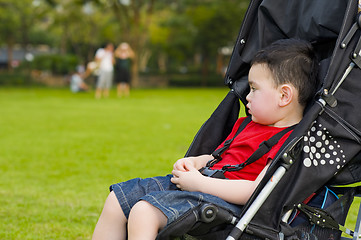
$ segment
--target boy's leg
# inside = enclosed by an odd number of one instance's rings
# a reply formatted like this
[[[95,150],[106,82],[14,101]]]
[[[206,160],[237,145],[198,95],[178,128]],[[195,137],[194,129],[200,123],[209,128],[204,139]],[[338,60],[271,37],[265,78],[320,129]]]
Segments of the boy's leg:
[[[113,191],[108,195],[108,197],[106,201],[102,212],[96,225],[93,235],[92,240],[99,240],[103,239],[112,240],[126,240],[126,228],[127,220]]]
[[[140,201],[135,204],[131,210],[128,221],[128,240],[154,240],[158,233],[158,231],[165,227],[167,223],[167,217],[160,210],[149,203],[145,201]]]

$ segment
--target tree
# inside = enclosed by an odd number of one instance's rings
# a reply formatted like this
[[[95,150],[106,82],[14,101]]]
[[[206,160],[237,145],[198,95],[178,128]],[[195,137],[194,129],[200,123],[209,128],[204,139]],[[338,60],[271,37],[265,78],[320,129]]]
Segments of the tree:
[[[150,37],[151,43],[159,52],[160,59],[171,57],[175,58],[181,62],[187,62],[188,65],[197,66],[201,64],[203,79],[203,85],[207,84],[207,77],[212,65],[213,59],[217,59],[217,55],[220,48],[227,46],[233,46],[244,14],[247,6],[245,1],[224,0],[224,1],[209,0],[207,1],[187,1],[171,5],[167,9],[163,9],[161,12],[157,12],[157,16],[154,20],[151,26]],[[193,60],[200,59],[199,62]],[[188,61],[193,61],[191,65]]]
[[[150,38],[150,45],[153,50],[153,54],[157,55],[158,65],[162,72],[166,72],[170,66],[168,59],[171,59],[179,65],[188,65],[187,62],[194,57],[193,41],[194,43],[194,30],[192,24],[186,16],[186,15],[176,9],[178,8],[169,8],[158,11],[151,25],[149,34]]]
[[[40,22],[42,16],[44,12],[35,5],[33,0],[14,1],[10,0],[0,0],[0,39],[4,39],[4,43],[7,45],[8,53],[8,67],[11,71],[11,65],[13,58],[13,48],[16,43],[20,43],[25,50],[30,42],[30,37],[31,33],[34,29],[33,26]]]
[[[135,87],[139,85],[139,66],[141,57],[146,57],[147,52],[145,47],[148,41],[148,37],[149,27],[153,16],[155,4],[155,0],[147,0],[143,1],[141,0],[104,0],[100,1],[105,5],[108,5],[113,11],[119,25],[119,29],[122,33],[121,41],[125,41],[129,43],[135,52],[135,56],[133,60],[133,64],[132,73],[133,78],[132,83]]]
[[[181,1],[175,0],[24,0],[20,1],[0,0],[0,35],[11,51],[14,43],[21,43],[25,48],[29,42],[36,43],[46,43],[59,50],[61,54],[74,53],[82,59],[85,63],[93,58],[95,50],[103,43],[109,41],[116,43],[126,41],[131,45],[136,54],[133,66],[133,85],[138,87],[138,72],[146,67],[149,59],[156,59],[160,70],[165,72],[171,67],[177,65],[190,65],[194,68],[202,67],[205,80],[220,47],[233,46],[248,0],[185,0]],[[198,63],[193,59],[202,59]]]
[[[192,19],[195,29],[197,29],[197,33],[194,41],[196,46],[202,57],[202,65],[203,85],[206,85],[206,82],[210,67],[210,59],[217,59],[218,50],[222,47],[227,46],[233,46],[247,6],[238,1],[228,0],[220,3],[218,1],[214,1],[207,6],[203,5],[190,9],[189,9],[187,13],[190,19]]]
[[[52,23],[49,28],[50,32],[59,39],[57,43],[61,53],[64,54],[71,51],[81,58],[83,62],[87,62],[93,59],[95,50],[107,41],[115,41],[117,34],[117,26],[112,16],[112,12],[102,6],[102,5],[91,2],[85,2],[81,0],[72,1],[70,0],[56,2],[52,0],[51,5],[54,11],[48,16],[52,19]]]

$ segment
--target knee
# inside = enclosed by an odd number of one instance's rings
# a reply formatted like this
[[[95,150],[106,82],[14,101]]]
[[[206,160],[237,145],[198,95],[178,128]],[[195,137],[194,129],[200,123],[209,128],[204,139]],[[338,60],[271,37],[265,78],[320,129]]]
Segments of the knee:
[[[165,215],[157,208],[152,205],[146,201],[138,201],[132,208],[130,212],[129,218],[129,222],[132,222],[132,220],[139,222],[149,223],[153,224],[159,228],[157,229],[159,229],[163,228],[166,224],[167,223],[167,219]]]
[[[118,200],[114,192],[112,190],[108,196],[106,200],[104,205],[103,212],[108,215],[111,215],[123,217],[124,215],[122,208],[121,208]]]
[[[137,217],[140,217],[148,214],[149,213],[153,212],[154,210],[153,211],[154,206],[147,202],[142,200],[138,202],[132,207],[130,212],[130,216],[133,215],[133,216],[137,215]]]
[[[106,200],[101,214],[95,228],[92,239],[126,239],[126,225],[127,221],[115,195],[112,191],[108,196],[107,200]]]

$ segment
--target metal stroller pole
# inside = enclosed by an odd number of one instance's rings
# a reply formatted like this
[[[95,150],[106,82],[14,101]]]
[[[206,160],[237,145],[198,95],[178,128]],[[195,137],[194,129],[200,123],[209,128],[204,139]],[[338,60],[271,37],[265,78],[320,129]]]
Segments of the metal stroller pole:
[[[280,166],[275,172],[263,189],[257,197],[250,208],[247,211],[243,217],[242,217],[234,228],[226,239],[227,240],[237,240],[242,234],[244,230],[249,223],[262,205],[270,194],[281,179],[286,172],[287,170],[285,166]]]

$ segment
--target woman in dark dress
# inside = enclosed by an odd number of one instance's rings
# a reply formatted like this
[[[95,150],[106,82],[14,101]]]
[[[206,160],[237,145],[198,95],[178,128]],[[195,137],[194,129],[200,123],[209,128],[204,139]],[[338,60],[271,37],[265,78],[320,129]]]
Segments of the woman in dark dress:
[[[122,42],[124,43],[119,44],[115,51],[115,74],[114,78],[117,88],[117,96],[120,97],[124,96],[128,97],[130,93],[131,70],[132,59],[134,58],[134,53],[128,43]]]

